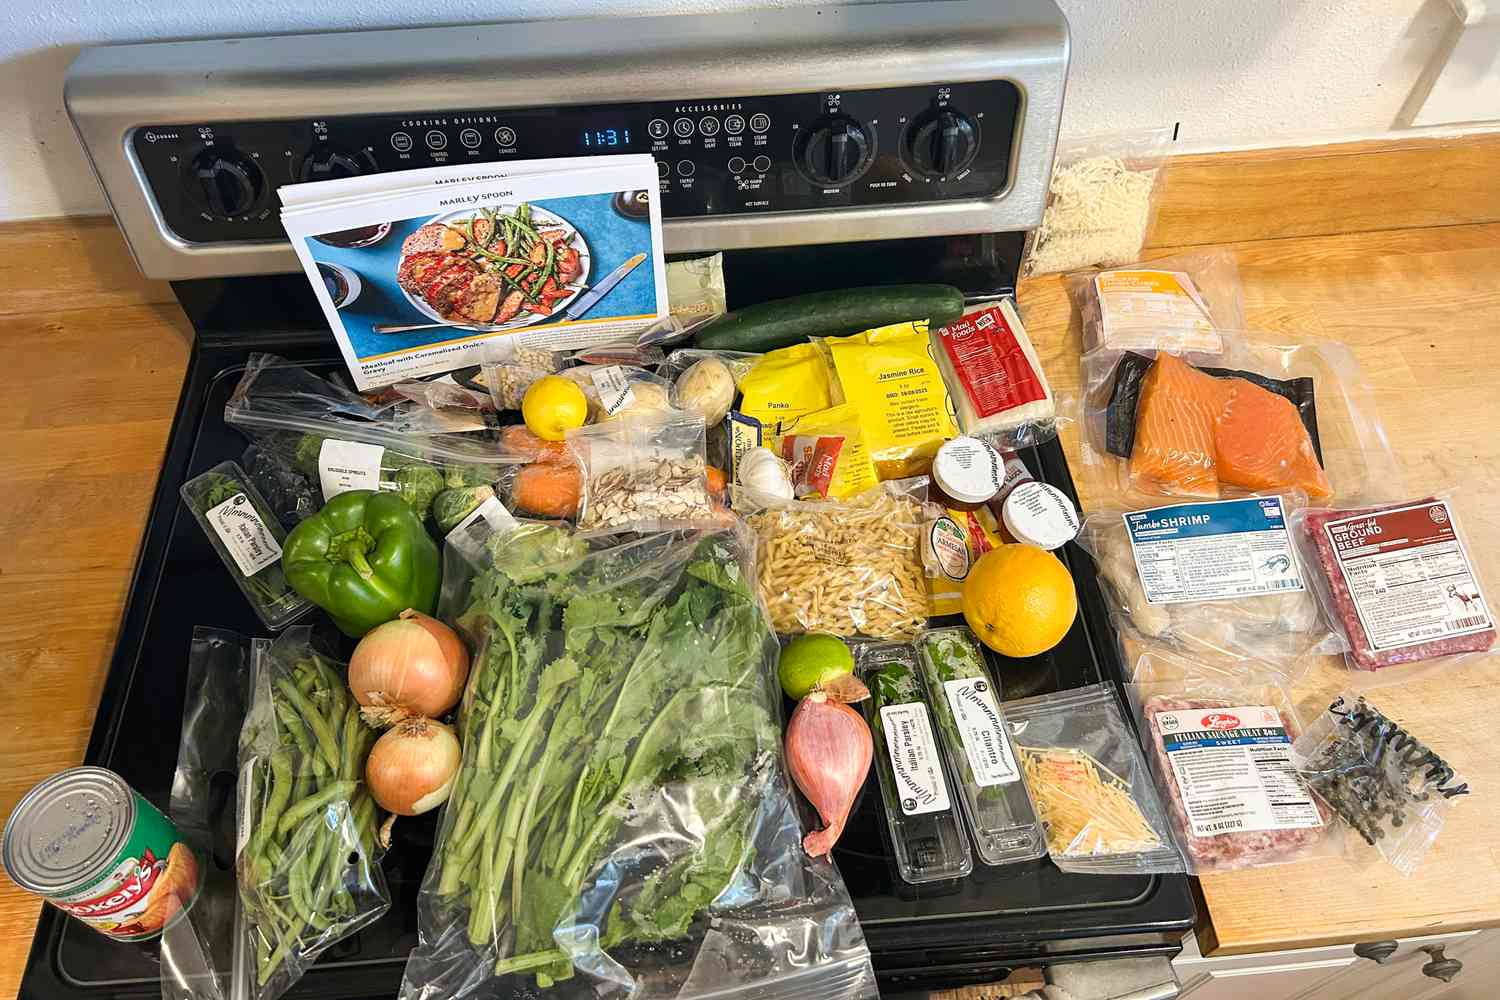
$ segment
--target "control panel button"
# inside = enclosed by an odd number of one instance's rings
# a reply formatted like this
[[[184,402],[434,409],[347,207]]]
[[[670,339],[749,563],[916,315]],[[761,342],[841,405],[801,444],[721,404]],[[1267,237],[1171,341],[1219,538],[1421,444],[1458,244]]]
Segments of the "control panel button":
[[[747,166],[746,159],[737,156],[730,158],[727,165],[730,172],[737,175],[743,172]]]
[[[746,127],[746,120],[743,115],[735,114],[727,116],[724,120],[724,128],[726,132],[733,135],[737,135],[743,132]]]
[[[678,137],[685,138],[689,137],[694,133],[695,125],[691,119],[685,118],[677,118],[673,124],[673,131]]]
[[[717,135],[720,129],[720,122],[716,117],[710,116],[706,116],[698,120],[698,130],[703,136],[710,137]]]
[[[752,132],[757,133],[764,133],[768,131],[770,127],[770,120],[769,116],[763,113],[756,113],[749,118],[749,127]]]
[[[799,170],[814,184],[824,186],[840,186],[855,180],[867,169],[873,157],[873,140],[861,123],[849,116],[836,114],[824,117],[800,132],[795,145],[796,160]]]
[[[966,115],[950,108],[934,108],[916,117],[905,132],[902,149],[910,164],[917,173],[928,178],[948,177],[959,172],[974,159],[979,147],[977,130],[973,121]]]
[[[392,148],[398,152],[407,153],[412,149],[413,143],[411,135],[403,131],[399,131],[392,134],[390,141]]]
[[[190,160],[187,181],[187,193],[192,201],[214,218],[223,220],[248,212],[259,200],[264,188],[264,175],[251,160],[226,147],[209,147]]]
[[[494,133],[495,142],[502,147],[514,147],[517,141],[517,135],[513,128],[502,126],[496,129]]]
[[[647,125],[647,130],[650,137],[657,140],[664,139],[669,133],[669,127],[667,122],[663,119],[654,119]]]
[[[664,160],[657,160],[656,165],[659,178],[666,179],[670,173],[670,164]]]
[[[676,164],[677,173],[683,177],[691,177],[695,172],[696,167],[694,162],[690,160],[681,160]]]
[[[428,148],[434,151],[440,151],[446,148],[448,141],[446,134],[439,130],[432,130],[427,132],[424,138],[426,144]]]
[[[459,137],[461,144],[468,148],[473,149],[478,148],[482,142],[482,138],[481,134],[477,129],[471,128],[466,128],[460,132]]]
[[[753,167],[756,172],[764,174],[770,171],[772,164],[771,159],[765,155],[759,155],[753,161]]]

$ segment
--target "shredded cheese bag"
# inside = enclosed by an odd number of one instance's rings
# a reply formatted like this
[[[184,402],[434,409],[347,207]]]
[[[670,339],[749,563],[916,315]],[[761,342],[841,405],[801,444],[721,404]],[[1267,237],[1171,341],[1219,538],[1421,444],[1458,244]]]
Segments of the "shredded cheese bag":
[[[758,420],[767,428],[774,428],[780,423],[807,413],[826,409],[834,403],[832,381],[826,357],[816,344],[806,343],[765,353],[740,380],[739,389],[743,397],[739,412]]]
[[[927,474],[939,446],[959,433],[949,392],[929,346],[926,320],[889,325],[844,338],[829,338],[823,341],[830,353],[838,383],[845,401],[856,409],[865,432],[865,439],[880,479],[889,480]]]
[[[876,467],[871,458],[858,411],[854,406],[845,403],[816,412],[804,414],[782,424],[783,437],[773,447],[786,461],[795,463],[800,451],[798,439],[842,438],[842,444],[837,450],[830,474],[826,476],[826,490],[817,491],[828,498],[839,499],[855,496],[874,487],[878,481]],[[825,455],[830,449],[825,445]]]

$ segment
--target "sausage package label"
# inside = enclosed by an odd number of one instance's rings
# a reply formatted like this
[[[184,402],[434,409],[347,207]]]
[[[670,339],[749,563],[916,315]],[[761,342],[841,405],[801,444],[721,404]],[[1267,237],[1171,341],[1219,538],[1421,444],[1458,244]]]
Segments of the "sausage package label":
[[[279,560],[281,556],[281,548],[245,493],[241,492],[207,510],[206,519],[232,556],[242,575],[247,578]]]
[[[950,810],[951,804],[926,706],[919,702],[881,706],[880,713],[882,726],[900,800],[899,805],[903,814],[908,816]]]
[[[1374,650],[1384,650],[1493,629],[1494,622],[1456,529],[1452,510],[1445,501],[1432,501],[1326,523],[1324,526],[1363,627]]]
[[[1265,706],[1234,707],[1160,712],[1153,716],[1195,838],[1219,834],[1320,827],[1322,819],[1292,760],[1292,742],[1276,709]]]
[[[977,676],[944,681],[944,690],[955,719],[977,785],[984,787],[1008,784],[1019,780],[1019,771],[993,690],[988,680]]]
[[[1303,591],[1305,587],[1288,533],[1282,500],[1276,497],[1252,497],[1211,502],[1179,504],[1123,514],[1143,591],[1149,604],[1188,603]]]

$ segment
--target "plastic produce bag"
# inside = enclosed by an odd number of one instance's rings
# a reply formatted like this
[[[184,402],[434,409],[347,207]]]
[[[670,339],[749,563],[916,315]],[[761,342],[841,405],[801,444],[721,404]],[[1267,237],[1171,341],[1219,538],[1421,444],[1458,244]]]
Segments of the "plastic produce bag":
[[[874,997],[874,978],[858,921],[835,867],[808,858],[782,755],[774,637],[752,587],[750,540],[740,530],[585,537],[547,525],[525,524],[490,537],[475,551],[449,545],[440,617],[455,623],[476,652],[460,716],[463,764],[444,814],[419,901],[419,943],[407,963],[402,1000],[452,1000],[512,993],[543,996],[567,979],[559,995],[598,997]]]
[[[1183,872],[1186,864],[1173,841],[1170,823],[1161,807],[1143,756],[1111,685],[1100,684],[1007,702],[1003,705],[1028,789],[1045,830],[1051,859],[1061,870],[1097,874],[1137,874]]]
[[[273,355],[255,354],[225,408],[225,421],[251,436],[262,452],[275,453],[285,465],[300,472],[320,493],[323,502],[351,489],[377,489],[399,492],[422,518],[427,516],[433,497],[444,489],[497,483],[524,459],[500,451],[498,427],[470,433],[431,433],[430,422],[412,419],[411,410],[422,408],[408,402],[378,404]]]
[[[1161,167],[1173,130],[1165,127],[1085,136],[1057,143],[1047,203],[1041,224],[1033,234],[1023,267],[1023,277],[1097,266],[1117,266],[1138,260],[1159,201]]]
[[[1386,862],[1408,877],[1415,871],[1439,835],[1457,798],[1470,793],[1469,787],[1439,755],[1356,693],[1343,692],[1297,740],[1294,749],[1305,780]]]
[[[1066,278],[1069,294],[1082,318],[1082,352],[1164,351],[1180,354],[1198,352],[1213,355],[1223,352],[1219,329],[1239,330],[1246,327],[1236,260],[1231,250],[1220,248],[1190,251],[1124,267],[1076,272]]]
[[[1154,651],[1139,658],[1132,684],[1127,686],[1148,747],[1147,754],[1161,794],[1168,801],[1174,832],[1193,875],[1328,857],[1341,848],[1332,813],[1298,773],[1292,746],[1302,732],[1291,695],[1274,674],[1241,660],[1219,665]]]
[[[363,787],[364,761],[378,734],[363,723],[340,667],[312,648],[308,626],[288,630],[273,643],[258,639],[251,645],[252,697],[239,740],[239,818],[237,870],[246,927],[251,994],[258,1000],[270,1000],[290,988],[325,949],[381,917],[392,903],[378,859],[375,803]]]
[[[1352,670],[1371,671],[1423,660],[1438,668],[1491,649],[1496,640],[1496,624],[1473,558],[1474,550],[1463,534],[1451,494],[1441,493],[1402,502],[1355,508],[1311,508],[1292,515],[1292,530],[1308,577],[1337,636],[1347,664]]]
[[[1217,501],[1155,504],[1132,510],[1104,509],[1087,516],[1077,541],[1095,561],[1117,631],[1126,637],[1169,643],[1186,652],[1207,652],[1259,657],[1290,678],[1311,662],[1302,655],[1333,639],[1319,613],[1318,603],[1291,538],[1287,516],[1303,502],[1295,496],[1255,496]]]
[[[725,515],[709,496],[705,455],[705,426],[701,417],[677,414],[639,417],[588,426],[569,432],[567,441],[582,470],[582,492],[577,522],[581,530],[617,531],[622,530],[654,531],[717,524]]]
[[[778,634],[817,632],[891,640],[912,639],[926,626],[930,611],[927,571],[922,560],[921,535],[929,513],[925,498],[928,479],[920,477],[911,480],[890,482],[844,501],[784,501],[741,494],[747,508],[758,504],[763,508],[747,519],[760,540],[756,572],[760,592]]]
[[[1401,475],[1358,363],[1345,345],[1331,340],[1247,331],[1221,331],[1224,351],[1214,356],[1097,352],[1084,358],[1082,474],[1095,486],[1132,497],[1173,496],[1206,499],[1260,493],[1296,491],[1313,498],[1382,498],[1400,487]]]

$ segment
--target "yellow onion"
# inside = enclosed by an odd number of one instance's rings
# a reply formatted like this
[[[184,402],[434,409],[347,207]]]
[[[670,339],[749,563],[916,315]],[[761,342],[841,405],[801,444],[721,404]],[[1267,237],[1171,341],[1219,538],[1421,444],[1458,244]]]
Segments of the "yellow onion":
[[[367,721],[377,727],[391,725],[407,717],[439,717],[458,703],[469,673],[469,653],[455,632],[442,622],[409,608],[397,619],[378,626],[362,637],[351,658],[347,673],[349,686]]]
[[[395,815],[408,816],[419,815],[435,808],[447,800],[458,772],[461,758],[460,744],[452,728],[434,720],[414,717],[402,720],[378,739],[367,757],[365,774],[370,793],[381,808]]]
[[[873,739],[867,724],[857,711],[821,690],[816,690],[800,701],[787,726],[785,745],[788,768],[797,786],[817,810],[825,825],[824,829],[808,834],[804,839],[804,849],[813,857],[828,855],[841,835],[856,797],[867,775],[873,756]]]

